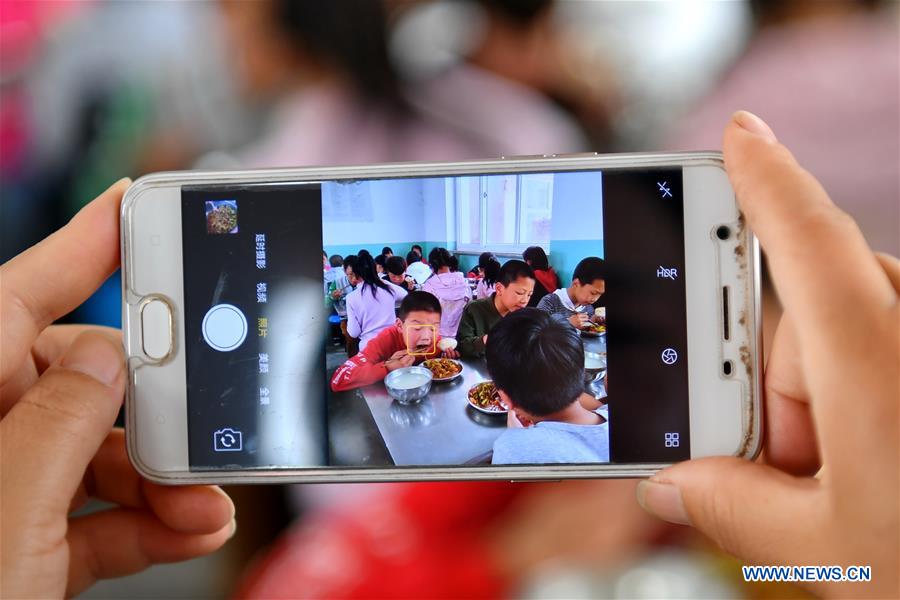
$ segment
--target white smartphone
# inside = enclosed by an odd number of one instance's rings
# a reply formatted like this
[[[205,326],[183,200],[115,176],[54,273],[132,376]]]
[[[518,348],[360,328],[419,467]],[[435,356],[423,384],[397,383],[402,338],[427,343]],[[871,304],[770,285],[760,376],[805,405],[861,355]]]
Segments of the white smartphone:
[[[511,157],[485,161],[219,172],[172,172],[143,176],[126,191],[121,213],[123,324],[129,376],[126,407],[128,452],[142,475],[159,483],[258,483],[478,479],[523,480],[646,476],[679,460],[716,455],[755,457],[761,440],[759,256],[757,241],[744,224],[718,153],[590,155]],[[537,293],[548,298],[520,315],[535,320],[543,310],[566,327],[567,362],[545,369],[528,344],[508,345],[522,327],[503,329],[509,351],[501,352],[489,333]],[[364,276],[386,249],[405,260],[389,262],[397,278]],[[491,252],[502,273],[476,268]],[[443,295],[463,280],[467,287],[461,301]],[[518,262],[529,247],[530,265]]]

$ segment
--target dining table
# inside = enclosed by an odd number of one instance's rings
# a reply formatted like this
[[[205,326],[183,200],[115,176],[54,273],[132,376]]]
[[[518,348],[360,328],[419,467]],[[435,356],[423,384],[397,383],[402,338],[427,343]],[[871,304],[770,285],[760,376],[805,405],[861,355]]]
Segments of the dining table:
[[[468,390],[476,384],[490,380],[485,358],[458,358],[463,368],[459,376],[447,382],[434,381],[426,397],[414,404],[402,404],[390,397],[382,381],[356,390],[365,402],[394,464],[398,466],[413,465],[425,465],[436,466],[490,464],[494,441],[506,430],[507,418],[506,413],[488,414],[471,406],[468,401]],[[595,352],[606,358],[606,334],[596,336],[581,335],[582,341],[586,352]],[[605,397],[605,389],[600,384],[600,397]]]

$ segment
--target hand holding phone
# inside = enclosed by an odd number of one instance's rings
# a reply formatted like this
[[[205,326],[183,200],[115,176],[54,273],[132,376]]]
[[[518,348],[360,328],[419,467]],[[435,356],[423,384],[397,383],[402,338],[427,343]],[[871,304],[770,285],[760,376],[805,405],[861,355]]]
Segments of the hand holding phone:
[[[2,388],[2,516],[3,527],[2,596],[7,597],[66,597],[78,595],[98,579],[118,577],[141,571],[151,564],[189,559],[217,550],[233,533],[234,506],[221,490],[208,487],[175,488],[155,485],[142,479],[127,460],[124,431],[112,428],[122,403],[126,377],[119,332],[108,328],[50,324],[84,302],[118,266],[118,209],[128,181],[123,179],[86,206],[61,230],[2,266],[2,355],[0,381]],[[89,498],[96,498],[113,507],[72,518],[68,515],[86,504]]]
[[[750,113],[736,113],[724,136],[726,165],[743,211],[767,252],[773,278],[784,307],[767,366],[765,383],[768,432],[764,465],[723,457],[693,460],[668,468],[638,485],[638,499],[647,510],[669,521],[694,525],[736,556],[755,564],[868,566],[873,580],[859,583],[822,582],[810,585],[820,594],[849,597],[898,597],[900,473],[898,418],[900,343],[897,326],[900,315],[900,260],[873,253],[856,224],[832,202],[815,178],[801,168],[764,122]]]

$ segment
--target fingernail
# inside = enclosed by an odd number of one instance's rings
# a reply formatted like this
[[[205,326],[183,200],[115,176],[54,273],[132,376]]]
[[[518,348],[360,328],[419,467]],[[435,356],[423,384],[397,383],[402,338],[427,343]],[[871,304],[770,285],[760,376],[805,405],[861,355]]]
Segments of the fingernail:
[[[231,532],[228,539],[230,539],[234,537],[236,533],[237,529],[237,524],[236,519],[232,519],[231,524]]]
[[[690,519],[685,509],[680,491],[673,483],[657,481],[651,479],[639,482],[636,492],[638,502],[644,510],[666,521],[677,524],[690,525]]]
[[[777,141],[776,137],[773,131],[760,117],[748,111],[740,110],[733,114],[732,119],[741,127],[747,131],[771,141]]]
[[[79,336],[59,363],[65,368],[83,373],[109,386],[116,382],[124,368],[121,354],[112,343],[103,338],[102,334],[90,333]]]
[[[226,500],[230,507],[232,515],[233,520],[236,514],[236,509],[233,501],[225,490],[218,486],[210,486],[212,490],[216,492]]]

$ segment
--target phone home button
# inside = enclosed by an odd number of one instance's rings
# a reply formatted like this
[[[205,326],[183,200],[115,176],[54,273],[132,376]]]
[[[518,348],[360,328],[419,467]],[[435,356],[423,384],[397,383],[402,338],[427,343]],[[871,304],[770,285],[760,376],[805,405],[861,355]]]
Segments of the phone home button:
[[[141,334],[143,351],[145,355],[154,360],[162,360],[170,354],[172,347],[172,316],[168,304],[158,299],[150,299],[144,303],[141,309]]]

